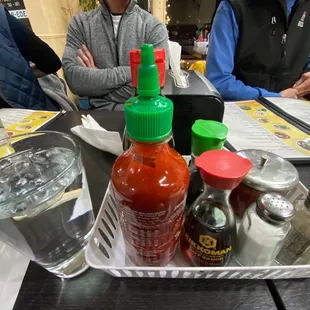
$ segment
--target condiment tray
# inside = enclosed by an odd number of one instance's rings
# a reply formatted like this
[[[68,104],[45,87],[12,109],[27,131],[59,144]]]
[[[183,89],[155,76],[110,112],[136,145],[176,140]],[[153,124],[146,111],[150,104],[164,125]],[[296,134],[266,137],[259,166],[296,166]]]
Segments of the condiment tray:
[[[138,267],[133,264],[125,254],[125,245],[124,240],[116,210],[110,191],[110,184],[109,184],[100,210],[94,226],[94,231],[86,249],[86,259],[88,264],[95,269],[100,269],[110,274],[115,277],[138,277],[161,278],[218,279],[277,279],[300,278],[310,278],[310,265],[294,266],[279,266],[275,262],[273,266],[262,267],[240,266],[232,259],[230,265],[223,267],[190,267],[183,261],[182,254],[177,252],[171,263],[165,267]],[[300,182],[294,193],[289,196],[291,201],[301,197],[305,198],[308,191]],[[184,158],[189,161],[189,157]]]

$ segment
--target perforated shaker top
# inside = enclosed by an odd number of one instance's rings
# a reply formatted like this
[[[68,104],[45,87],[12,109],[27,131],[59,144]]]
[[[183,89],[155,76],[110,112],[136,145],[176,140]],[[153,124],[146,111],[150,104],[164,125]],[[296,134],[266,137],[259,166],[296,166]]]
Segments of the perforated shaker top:
[[[279,194],[275,193],[267,193],[262,195],[258,198],[257,205],[257,212],[260,217],[266,219],[266,220],[275,224],[279,224],[291,221],[294,216],[294,208],[290,201],[284,197]]]

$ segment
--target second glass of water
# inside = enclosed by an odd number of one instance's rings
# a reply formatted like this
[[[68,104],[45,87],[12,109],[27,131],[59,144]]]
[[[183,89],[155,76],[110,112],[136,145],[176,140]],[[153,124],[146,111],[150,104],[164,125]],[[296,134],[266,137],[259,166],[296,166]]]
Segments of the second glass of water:
[[[76,139],[66,134],[54,132],[38,132],[38,133],[16,136],[12,140],[13,153],[9,156],[0,158],[0,240],[22,253],[52,273],[62,278],[72,278],[84,272],[88,267],[85,258],[84,252],[92,231],[94,218],[85,171],[82,163],[80,146]]]

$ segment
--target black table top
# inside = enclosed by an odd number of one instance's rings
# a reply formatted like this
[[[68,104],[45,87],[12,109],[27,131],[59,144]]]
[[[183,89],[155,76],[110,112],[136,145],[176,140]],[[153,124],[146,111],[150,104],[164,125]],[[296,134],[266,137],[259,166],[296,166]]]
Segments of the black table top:
[[[90,269],[79,277],[69,280],[61,280],[31,261],[15,304],[14,309],[110,309],[195,309],[218,309],[222,310],[231,309],[241,310],[246,309],[277,309],[281,309],[281,300],[277,294],[277,287],[289,309],[308,309],[310,298],[309,288],[310,280],[303,280],[267,282],[262,280],[228,280],[156,279],[114,278],[99,270]],[[98,213],[110,176],[112,165],[116,156],[99,151],[81,140],[83,161],[86,171],[95,214]],[[104,128],[122,133],[124,128],[124,117],[122,112],[109,112],[103,111],[90,113]],[[81,123],[79,112],[69,112],[49,125],[47,129],[70,133],[70,128]],[[310,167],[300,167],[301,177],[305,184],[310,187]]]

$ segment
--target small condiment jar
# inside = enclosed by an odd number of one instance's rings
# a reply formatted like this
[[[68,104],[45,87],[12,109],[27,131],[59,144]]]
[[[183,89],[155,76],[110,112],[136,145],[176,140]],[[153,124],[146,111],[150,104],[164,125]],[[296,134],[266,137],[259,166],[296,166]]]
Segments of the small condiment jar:
[[[290,201],[279,194],[275,193],[268,193],[260,195],[256,203],[252,204],[245,213],[238,231],[235,255],[235,259],[243,266],[267,266],[272,264],[283,243],[286,236],[290,228],[290,222],[294,216],[294,208]]]
[[[186,203],[186,207],[189,208],[192,204],[198,197],[203,191],[203,182],[201,178],[200,173],[195,164],[195,159],[205,152],[212,150],[220,150],[222,149],[227,138],[228,132],[227,126],[222,123],[216,121],[206,120],[196,120],[191,130],[191,160],[189,168],[190,170],[190,184],[187,197]]]
[[[297,169],[289,162],[275,154],[260,150],[247,149],[236,153],[244,158],[248,158],[252,163],[253,167],[249,173],[245,177],[242,182],[232,193],[230,197],[230,202],[235,214],[239,218],[241,218],[246,210],[252,203],[256,202],[258,198],[262,193],[273,192],[279,193],[283,196],[286,196],[295,189],[299,181],[299,175]]]
[[[205,188],[203,192],[185,213],[186,215],[184,226],[180,238],[180,248],[189,264],[196,266],[214,266],[218,267],[227,265],[230,260],[236,235],[236,226],[235,219],[232,208],[229,204],[229,197],[231,190],[237,186],[252,167],[252,165],[250,161],[239,156],[234,153],[222,150],[209,151],[204,153],[195,160],[196,167],[200,170],[201,177],[205,184]]]
[[[295,216],[291,223],[291,228],[286,238],[283,246],[277,256],[276,259],[277,262],[283,265],[305,265],[310,263],[310,190],[306,199],[298,199],[294,202],[293,202],[295,210]]]

